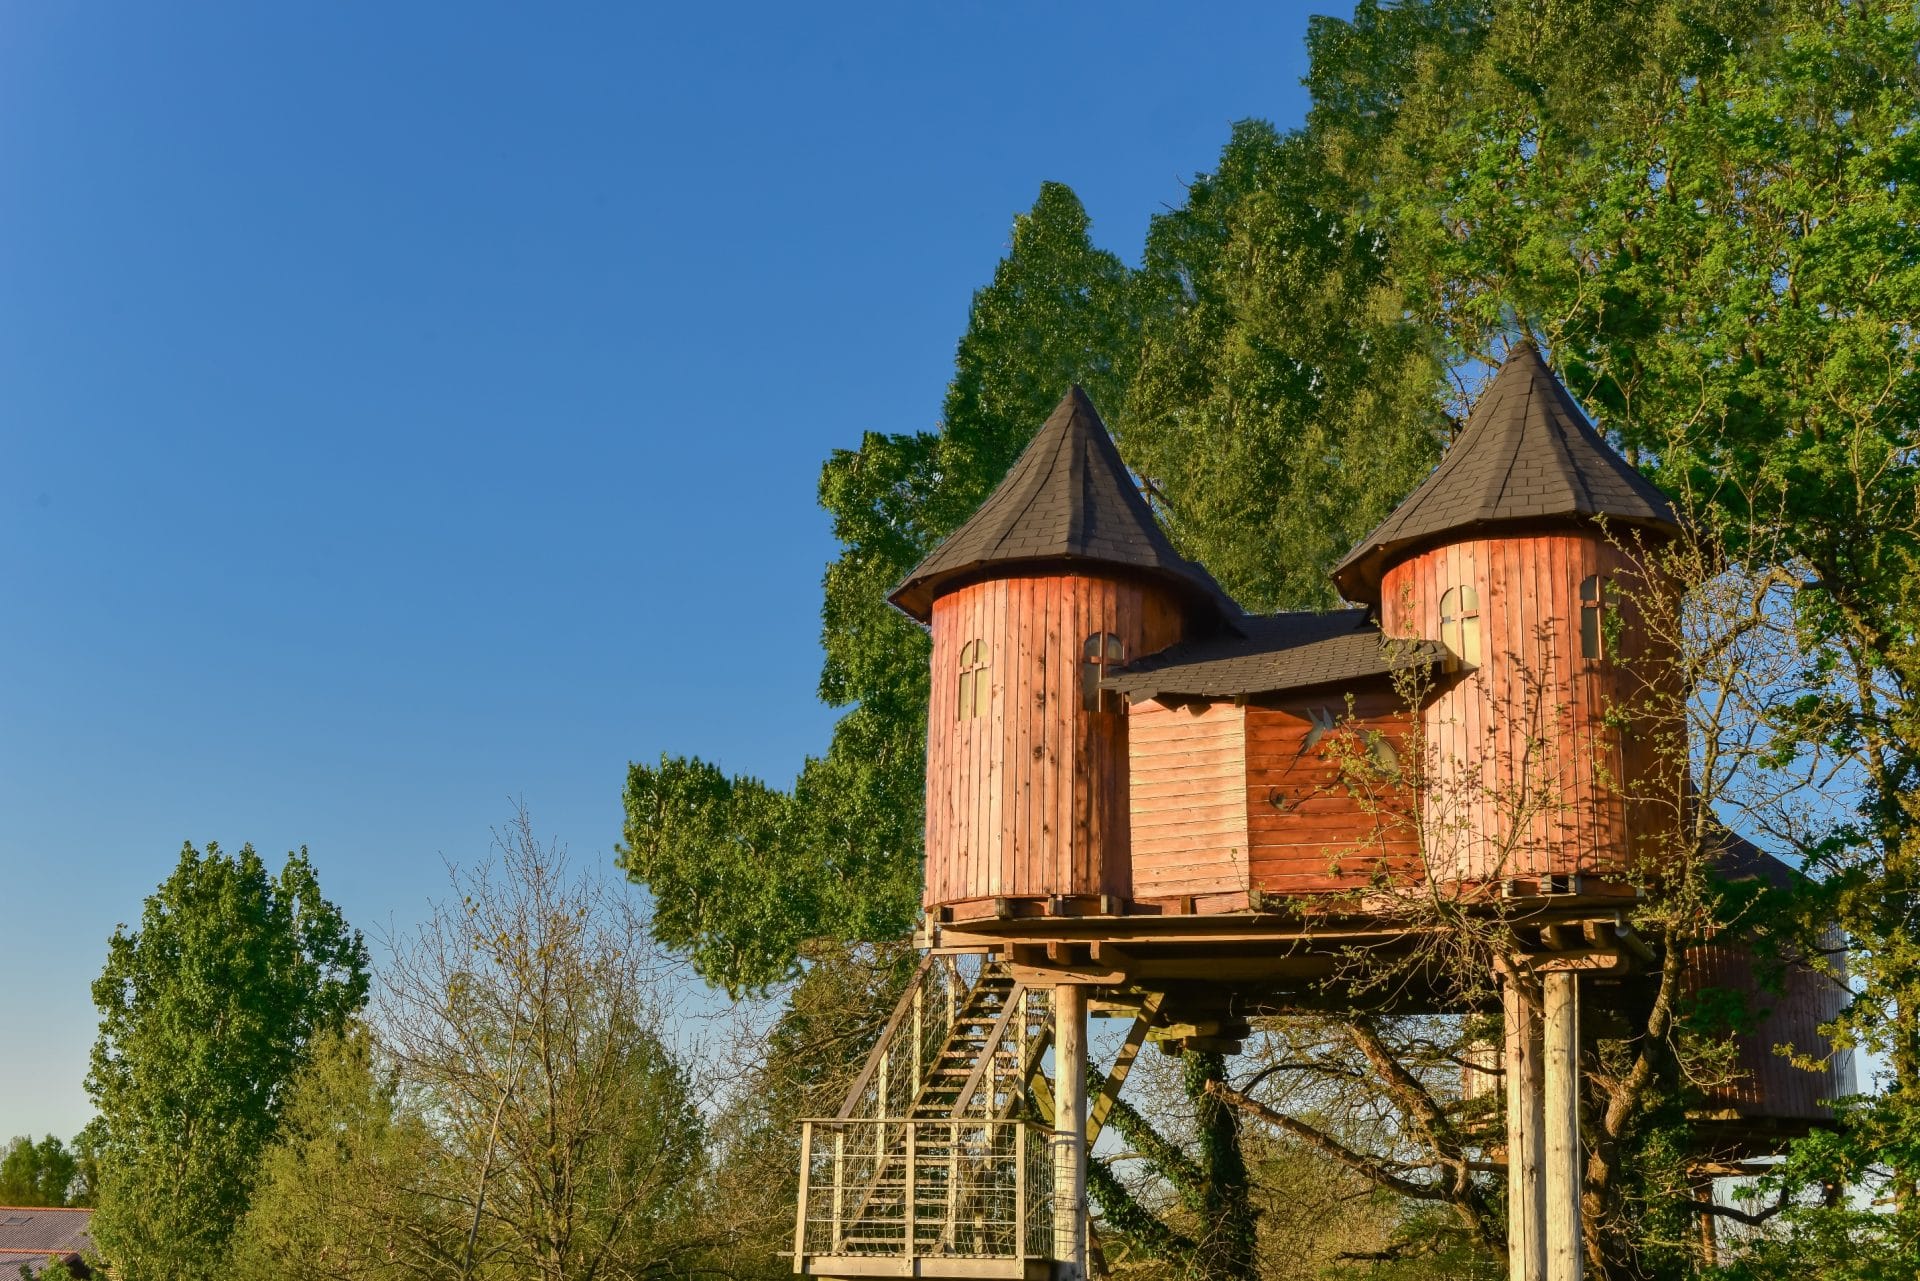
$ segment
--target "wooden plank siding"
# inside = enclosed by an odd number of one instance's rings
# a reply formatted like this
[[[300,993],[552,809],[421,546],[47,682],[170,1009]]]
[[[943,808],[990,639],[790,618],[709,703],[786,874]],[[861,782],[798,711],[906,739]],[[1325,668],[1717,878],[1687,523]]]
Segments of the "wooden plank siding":
[[[1477,591],[1482,651],[1478,667],[1441,676],[1424,712],[1427,860],[1435,876],[1468,883],[1582,873],[1618,879],[1633,860],[1635,840],[1657,847],[1662,811],[1671,815],[1677,792],[1661,774],[1681,726],[1645,724],[1623,744],[1620,732],[1607,724],[1608,709],[1644,706],[1641,681],[1654,662],[1648,632],[1635,620],[1632,594],[1619,603],[1624,624],[1616,655],[1585,659],[1580,650],[1580,583],[1595,573],[1629,586],[1635,573],[1630,558],[1595,532],[1512,533],[1438,546],[1391,567],[1383,579],[1382,628],[1389,636],[1440,637],[1440,596],[1450,588],[1469,584]]]
[[[1126,660],[1159,651],[1179,639],[1184,623],[1176,601],[1154,584],[1086,574],[1025,574],[977,582],[943,594],[933,604],[927,775],[925,904],[929,907],[996,897],[1128,895],[1127,718],[1122,710],[1088,711],[1081,704],[1081,670],[1087,637],[1108,632],[1120,637]],[[990,696],[985,716],[961,716],[959,651],[974,639],[985,645]]]
[[[1744,994],[1750,1025],[1731,1034],[1736,1056],[1728,1079],[1708,1082],[1696,1109],[1707,1117],[1724,1121],[1768,1120],[1829,1121],[1832,1114],[1826,1103],[1855,1089],[1850,1053],[1835,1049],[1818,1029],[1844,1011],[1850,996],[1843,979],[1821,974],[1806,965],[1788,963],[1781,972],[1767,971],[1768,980],[1779,984],[1777,993],[1762,981],[1752,947],[1736,936],[1723,935],[1687,950],[1683,985],[1689,999],[1726,999],[1730,994]],[[1799,1054],[1823,1060],[1821,1070],[1801,1069],[1774,1048],[1789,1045]],[[1837,949],[1838,937],[1826,941]]]
[[[1342,772],[1341,757],[1368,751],[1374,734],[1398,756],[1411,752],[1412,716],[1402,699],[1383,682],[1379,688],[1351,693],[1334,689],[1302,694],[1299,702],[1276,708],[1253,707],[1246,712],[1247,770],[1246,798],[1251,886],[1268,895],[1316,894],[1362,886],[1383,867],[1398,880],[1418,875],[1417,805],[1410,794],[1388,790],[1385,780],[1367,770]],[[1310,747],[1316,717],[1335,726]]]
[[[1249,885],[1245,709],[1224,703],[1176,709],[1150,703],[1131,707],[1128,717],[1129,789],[1132,837],[1132,886],[1135,897],[1147,899],[1246,891]]]

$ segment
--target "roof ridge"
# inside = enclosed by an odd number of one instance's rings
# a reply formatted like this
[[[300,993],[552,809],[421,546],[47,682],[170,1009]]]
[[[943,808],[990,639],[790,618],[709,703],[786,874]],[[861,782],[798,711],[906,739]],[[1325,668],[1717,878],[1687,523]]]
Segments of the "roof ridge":
[[[0,1212],[19,1212],[23,1211],[42,1212],[54,1212],[93,1213],[97,1207],[85,1206],[37,1206],[15,1205],[0,1205]]]

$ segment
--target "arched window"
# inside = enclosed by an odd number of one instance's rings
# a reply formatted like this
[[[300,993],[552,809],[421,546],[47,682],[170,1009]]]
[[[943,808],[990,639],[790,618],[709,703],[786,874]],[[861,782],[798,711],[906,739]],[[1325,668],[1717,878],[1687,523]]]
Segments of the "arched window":
[[[990,704],[991,688],[989,655],[983,641],[975,639],[962,644],[959,654],[959,666],[957,712],[959,720],[969,719],[986,715]]]
[[[1094,633],[1087,638],[1083,648],[1082,687],[1082,706],[1089,711],[1120,711],[1118,694],[1100,689],[1100,681],[1125,660],[1121,639],[1113,633]]]
[[[1448,650],[1455,666],[1477,667],[1481,660],[1480,627],[1476,589],[1468,584],[1444,591],[1440,601],[1440,616],[1441,640]]]
[[[1580,636],[1582,658],[1596,660],[1605,658],[1605,616],[1613,591],[1611,581],[1601,575],[1590,575],[1580,583]]]

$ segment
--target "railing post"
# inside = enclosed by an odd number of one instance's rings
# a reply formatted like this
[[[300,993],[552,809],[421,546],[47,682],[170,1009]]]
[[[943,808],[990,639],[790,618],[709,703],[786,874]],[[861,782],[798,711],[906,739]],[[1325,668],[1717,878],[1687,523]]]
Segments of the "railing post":
[[[794,1240],[794,1258],[793,1271],[798,1274],[804,1271],[807,1241],[807,1227],[810,1197],[810,1181],[812,1158],[812,1138],[813,1124],[811,1120],[803,1121],[801,1162],[799,1176],[799,1189]]]
[[[917,1141],[915,1121],[909,1119],[904,1122],[906,1128],[905,1141],[905,1258],[911,1261],[915,1255],[917,1242]]]
[[[950,1241],[957,1241],[958,1234],[959,1186],[961,1175],[961,1162],[959,1146],[959,1120],[950,1120],[949,1126],[948,1161],[949,1167],[946,1203],[946,1214],[947,1224],[943,1236]]]
[[[911,1092],[917,1094],[924,1083],[923,1062],[925,1031],[925,986],[916,987],[913,1004],[911,1051]]]
[[[1022,1259],[1029,1257],[1030,1250],[1027,1196],[1026,1141],[1027,1125],[1022,1121],[1015,1121],[1015,1150],[1014,1210],[1015,1256]]]
[[[835,1130],[833,1156],[831,1227],[830,1253],[837,1255],[841,1253],[844,1233],[843,1218],[845,1154],[845,1127],[840,1127]]]

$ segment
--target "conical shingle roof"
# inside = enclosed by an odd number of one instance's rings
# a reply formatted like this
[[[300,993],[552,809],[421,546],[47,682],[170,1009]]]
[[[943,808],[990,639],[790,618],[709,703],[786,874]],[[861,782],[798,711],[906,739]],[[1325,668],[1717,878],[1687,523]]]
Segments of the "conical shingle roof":
[[[1401,553],[1450,535],[1465,536],[1486,525],[1606,518],[1613,523],[1640,527],[1670,535],[1678,531],[1677,518],[1666,496],[1621,457],[1599,435],[1530,340],[1516,345],[1476,404],[1463,431],[1428,478],[1334,568],[1333,581],[1344,596],[1356,602],[1378,604],[1381,575]]]
[[[928,556],[888,596],[893,605],[923,622],[929,620],[933,599],[949,586],[986,576],[992,570],[1032,565],[1101,566],[1129,569],[1169,583],[1195,605],[1224,619],[1241,612],[1204,569],[1176,553],[1129,474],[1089,397],[1078,385],[1069,391],[1006,476],[976,512]]]

